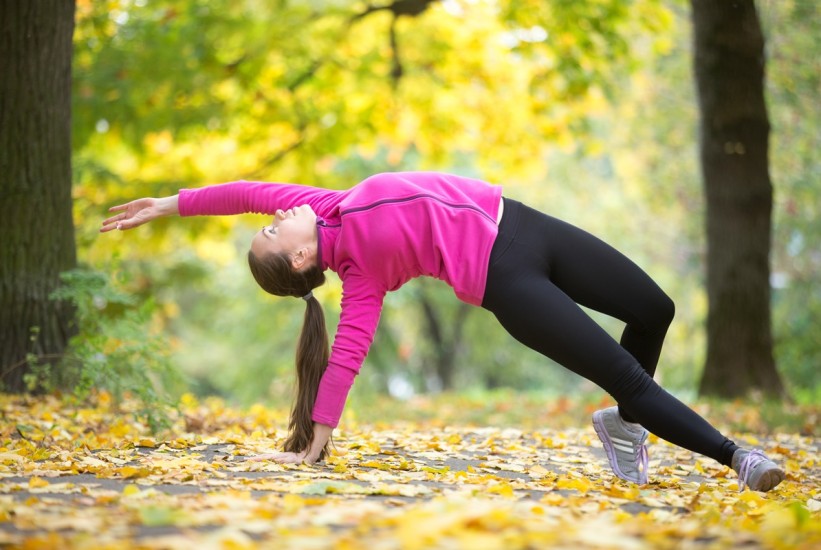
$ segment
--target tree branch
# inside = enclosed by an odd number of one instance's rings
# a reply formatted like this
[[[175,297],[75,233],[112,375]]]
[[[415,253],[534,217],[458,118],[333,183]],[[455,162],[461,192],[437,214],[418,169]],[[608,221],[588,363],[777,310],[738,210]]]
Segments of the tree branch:
[[[393,86],[395,89],[404,72],[400,59],[395,27],[397,18],[394,16],[389,29],[389,33],[392,56],[392,65],[391,74]]]
[[[386,10],[392,12],[395,18],[402,16],[407,16],[414,17],[419,15],[424,12],[427,8],[438,0],[397,0],[390,4],[383,6],[370,6],[364,11],[353,16],[349,21],[351,24],[375,12]]]

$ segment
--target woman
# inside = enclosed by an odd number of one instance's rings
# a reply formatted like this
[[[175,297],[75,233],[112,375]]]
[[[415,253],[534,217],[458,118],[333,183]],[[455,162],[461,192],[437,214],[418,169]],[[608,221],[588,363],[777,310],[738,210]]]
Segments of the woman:
[[[385,295],[417,276],[432,276],[446,281],[462,301],[489,309],[514,338],[604,388],[620,405],[595,412],[592,421],[616,476],[637,483],[646,483],[648,458],[645,443],[649,431],[670,442],[712,458],[736,470],[740,486],[768,492],[784,479],[784,472],[758,450],[741,449],[652,380],[664,338],[674,313],[674,304],[638,266],[605,243],[575,227],[502,196],[502,188],[477,180],[432,171],[378,174],[343,192],[300,185],[238,182],[180,191],[179,195],[158,199],[145,198],[111,208],[116,214],[104,221],[101,231],[131,229],[163,215],[225,215],[251,212],[273,214],[275,219],[254,235],[248,257],[251,272],[262,288],[273,295],[303,298],[307,304],[304,324],[297,348],[297,393],[284,452],[256,457],[281,462],[314,462],[323,458],[333,428],[337,426],[348,392],[372,342]],[[324,269],[336,271],[343,283],[340,323],[330,352],[321,306],[311,291],[325,282]],[[580,309],[579,304],[615,317],[627,323],[619,343],[613,339]]]

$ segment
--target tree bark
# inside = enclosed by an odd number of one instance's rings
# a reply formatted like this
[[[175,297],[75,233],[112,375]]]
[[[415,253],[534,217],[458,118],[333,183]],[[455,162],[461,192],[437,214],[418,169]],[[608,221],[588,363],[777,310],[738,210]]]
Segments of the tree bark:
[[[59,274],[76,266],[71,190],[71,70],[75,4],[73,0],[0,1],[0,156],[0,218],[3,227],[0,251],[2,270],[0,277],[0,372],[4,391],[22,392],[25,388],[23,376],[29,368],[27,356],[32,354],[47,362],[62,355],[71,333],[73,311],[68,305],[50,300],[48,295],[59,285]]]
[[[764,38],[753,0],[692,0],[695,48],[694,67],[701,113],[700,156],[707,207],[706,223],[707,241],[707,286],[709,305],[707,325],[707,356],[700,389],[702,394],[729,397],[744,396],[752,390],[759,390],[767,394],[783,394],[783,387],[773,359],[770,308],[770,274],[771,218],[773,194],[768,161],[769,122],[764,97]]]

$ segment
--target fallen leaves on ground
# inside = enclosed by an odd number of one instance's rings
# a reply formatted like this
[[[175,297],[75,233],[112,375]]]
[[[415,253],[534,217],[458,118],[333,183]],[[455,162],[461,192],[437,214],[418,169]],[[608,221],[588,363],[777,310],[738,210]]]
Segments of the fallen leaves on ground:
[[[245,461],[247,457],[281,447],[286,417],[259,405],[246,410],[229,409],[222,401],[185,399],[173,435],[155,437],[102,393],[94,407],[81,407],[54,396],[31,398],[0,396],[3,404],[2,446],[0,450],[0,546],[27,548],[256,548],[419,549],[424,548],[507,549],[553,547],[576,548],[814,548],[821,545],[821,468],[817,438],[790,434],[740,434],[737,442],[758,446],[785,466],[788,479],[771,493],[738,492],[735,473],[709,460],[651,437],[651,484],[639,486],[613,478],[592,427],[526,429],[394,422],[372,426],[354,423],[336,434],[336,450],[324,464],[309,466]]]

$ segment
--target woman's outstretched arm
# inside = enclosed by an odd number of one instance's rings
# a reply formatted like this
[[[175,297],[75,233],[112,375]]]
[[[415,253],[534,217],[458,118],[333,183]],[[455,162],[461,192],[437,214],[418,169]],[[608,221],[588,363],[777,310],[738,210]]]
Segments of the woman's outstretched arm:
[[[118,213],[103,221],[100,232],[106,232],[116,229],[124,230],[134,228],[160,217],[179,214],[178,201],[178,194],[169,197],[159,198],[141,198],[122,205],[118,205],[110,208],[109,211]]]
[[[206,215],[232,215],[252,213],[273,215],[279,209],[285,209],[306,204],[310,205],[319,216],[326,217],[333,213],[340,199],[340,192],[304,185],[239,181],[206,186],[194,189],[181,189],[177,195],[158,199],[150,198],[139,199],[125,204],[112,207],[110,211],[119,213],[105,220],[100,232],[105,232],[117,229],[131,229],[158,217],[169,215],[191,216]]]
[[[214,215],[232,215],[250,213],[273,215],[279,209],[283,210],[305,204],[310,205],[319,216],[327,216],[339,200],[339,192],[303,185],[294,184],[239,181],[190,189],[181,189],[179,193],[179,212],[181,216]]]

